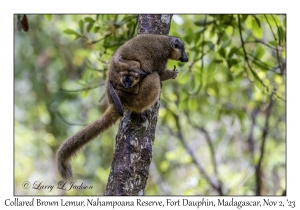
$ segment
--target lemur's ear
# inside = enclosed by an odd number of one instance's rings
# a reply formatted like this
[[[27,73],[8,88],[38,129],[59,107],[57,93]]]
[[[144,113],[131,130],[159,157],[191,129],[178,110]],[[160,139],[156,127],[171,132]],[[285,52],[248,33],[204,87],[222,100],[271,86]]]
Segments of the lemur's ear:
[[[179,46],[180,40],[176,37],[170,37],[171,39],[171,47],[174,48],[178,48]]]

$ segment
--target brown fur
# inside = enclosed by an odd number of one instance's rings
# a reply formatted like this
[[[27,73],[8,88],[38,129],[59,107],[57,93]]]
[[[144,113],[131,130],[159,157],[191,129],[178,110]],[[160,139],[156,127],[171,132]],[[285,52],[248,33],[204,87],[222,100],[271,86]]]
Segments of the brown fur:
[[[72,177],[72,173],[71,166],[69,162],[69,159],[81,148],[91,140],[97,136],[101,132],[109,128],[113,124],[120,118],[113,104],[110,104],[108,108],[102,116],[102,117],[86,127],[74,135],[68,138],[60,147],[57,153],[57,162],[59,171],[63,178],[68,179]]]
[[[112,58],[107,80],[106,83],[106,90],[109,104],[108,108],[100,119],[97,120],[66,140],[59,149],[57,155],[58,169],[63,178],[67,179],[71,178],[72,174],[71,166],[68,161],[79,149],[90,141],[117,121],[123,113],[123,108],[138,113],[140,113],[148,109],[158,100],[160,92],[161,86],[160,82],[177,76],[177,71],[166,70],[167,59],[172,59],[186,62],[188,59],[184,51],[184,46],[182,42],[179,38],[167,36],[146,34],[148,35],[140,35],[128,41],[120,47]]]
[[[144,34],[145,35],[140,35],[128,41],[119,48],[113,57],[111,63],[111,70],[109,73],[109,80],[115,81],[119,77],[119,73],[126,70],[131,69],[138,69],[148,73],[158,72],[159,76],[163,77],[163,81],[177,76],[177,72],[166,70],[166,66],[168,59],[178,60],[183,62],[187,62],[188,60],[184,50],[184,44],[180,39],[176,37],[160,35]],[[169,75],[165,77],[164,75]]]
[[[123,90],[124,84],[120,80],[120,74],[123,76],[129,75],[128,71],[134,71],[138,74],[149,74],[155,72],[159,74],[160,81],[152,81],[158,86],[162,80],[163,81],[176,77],[178,72],[175,67],[172,71],[166,69],[166,66],[168,59],[178,60],[186,63],[188,59],[185,53],[183,42],[178,37],[160,35],[144,34],[145,35],[140,35],[128,41],[120,47],[112,58],[108,79],[112,82],[115,89],[123,91],[117,91],[120,98],[124,98],[128,97],[128,92],[134,93],[141,92],[144,96],[151,95],[152,87],[150,86],[144,90],[139,90],[140,87],[132,85],[131,90]],[[115,102],[119,99],[109,97],[110,103],[114,101],[120,115],[124,114],[122,108],[133,110],[133,106],[125,107],[121,100],[122,105]],[[154,98],[145,97],[144,100],[149,99],[146,103],[152,104]],[[125,91],[127,93],[123,96],[120,96]],[[138,82],[141,78],[137,78]],[[108,86],[107,90],[110,91]]]

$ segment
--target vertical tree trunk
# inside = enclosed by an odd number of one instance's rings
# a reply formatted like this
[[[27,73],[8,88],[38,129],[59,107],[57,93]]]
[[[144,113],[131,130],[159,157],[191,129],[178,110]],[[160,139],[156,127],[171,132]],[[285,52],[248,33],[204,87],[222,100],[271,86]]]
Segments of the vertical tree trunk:
[[[159,105],[159,101],[157,101],[151,109],[139,114],[129,111],[126,112],[120,123],[116,139],[116,147],[105,193],[105,195],[144,195],[144,192],[148,178],[150,165],[152,159],[152,155]],[[172,15],[138,15],[138,26],[137,35],[142,34],[155,34],[168,35],[170,27]]]

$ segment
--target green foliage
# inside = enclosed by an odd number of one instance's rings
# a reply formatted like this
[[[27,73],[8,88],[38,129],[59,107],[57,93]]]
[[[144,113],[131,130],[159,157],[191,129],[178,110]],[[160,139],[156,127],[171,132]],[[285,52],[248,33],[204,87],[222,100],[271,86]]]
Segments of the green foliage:
[[[203,175],[221,181],[223,195],[254,195],[257,187],[255,169],[262,156],[261,149],[264,141],[264,152],[261,164],[262,194],[271,195],[280,194],[285,187],[285,178],[286,80],[286,27],[284,15],[248,15],[174,15],[170,33],[183,39],[189,59],[189,63],[168,62],[168,69],[173,69],[175,64],[180,71],[176,79],[164,82],[161,95],[161,105],[157,127],[153,161],[154,166],[151,170],[145,194],[190,195],[215,195],[219,193]],[[15,32],[15,177],[15,194],[48,195],[56,195],[64,193],[71,195],[102,195],[105,189],[114,150],[114,139],[117,125],[93,141],[72,160],[76,180],[94,186],[92,190],[52,191],[24,190],[21,184],[25,181],[43,180],[46,184],[56,184],[60,179],[55,166],[55,153],[62,142],[69,136],[77,132],[84,124],[88,124],[99,118],[106,108],[104,98],[104,83],[111,56],[118,47],[136,34],[137,20],[136,15],[42,15],[27,15],[30,26],[29,32]],[[197,162],[203,167],[201,171]]]

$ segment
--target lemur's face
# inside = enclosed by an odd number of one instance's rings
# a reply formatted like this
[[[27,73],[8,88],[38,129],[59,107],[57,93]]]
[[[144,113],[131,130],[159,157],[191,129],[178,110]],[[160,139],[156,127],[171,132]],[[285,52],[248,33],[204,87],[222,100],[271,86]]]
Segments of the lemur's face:
[[[121,81],[121,83],[124,87],[126,89],[130,88],[136,85],[140,80],[140,76],[139,74],[134,72],[127,71],[125,72],[121,72],[120,83]]]
[[[188,60],[188,58],[185,52],[184,44],[179,38],[175,37],[171,37],[171,41],[172,51],[170,57],[170,59],[177,60],[183,62],[187,62]]]
[[[139,80],[139,77],[136,77],[128,75],[123,75],[125,76],[122,76],[121,80],[122,80],[121,82],[126,89],[130,88],[137,84]]]

